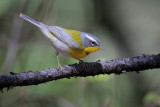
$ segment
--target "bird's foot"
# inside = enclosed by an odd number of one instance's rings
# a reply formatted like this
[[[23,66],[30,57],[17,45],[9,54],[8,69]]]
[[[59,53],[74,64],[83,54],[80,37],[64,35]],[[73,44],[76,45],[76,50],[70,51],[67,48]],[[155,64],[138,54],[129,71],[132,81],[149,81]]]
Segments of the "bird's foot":
[[[60,65],[58,65],[57,71],[59,71],[63,73],[63,67]]]
[[[79,60],[79,64],[82,64],[84,70],[86,71],[87,70],[87,66],[85,62],[83,60]]]

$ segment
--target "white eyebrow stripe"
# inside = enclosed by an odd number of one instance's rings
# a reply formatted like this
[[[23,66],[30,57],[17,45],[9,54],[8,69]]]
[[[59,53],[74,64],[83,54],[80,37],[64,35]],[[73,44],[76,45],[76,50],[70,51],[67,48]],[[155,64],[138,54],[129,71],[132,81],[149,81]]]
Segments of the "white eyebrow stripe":
[[[95,39],[90,36],[86,34],[86,37],[91,40],[97,43]]]

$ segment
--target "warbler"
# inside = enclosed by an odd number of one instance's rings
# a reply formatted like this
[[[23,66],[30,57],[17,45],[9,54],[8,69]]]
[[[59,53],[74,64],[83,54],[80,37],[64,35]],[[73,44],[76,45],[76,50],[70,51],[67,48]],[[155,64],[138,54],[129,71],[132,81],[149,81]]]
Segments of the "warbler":
[[[80,60],[80,59],[85,57],[91,53],[96,51],[100,49],[104,49],[101,44],[100,40],[95,36],[89,33],[77,31],[77,30],[66,29],[58,26],[50,26],[34,20],[26,15],[20,13],[20,17],[29,22],[33,24],[39,28],[43,33],[51,42],[51,43],[55,49],[56,54],[58,63],[58,69],[59,69],[63,70],[58,57],[59,53],[63,54],[63,55],[71,57],[75,59]]]

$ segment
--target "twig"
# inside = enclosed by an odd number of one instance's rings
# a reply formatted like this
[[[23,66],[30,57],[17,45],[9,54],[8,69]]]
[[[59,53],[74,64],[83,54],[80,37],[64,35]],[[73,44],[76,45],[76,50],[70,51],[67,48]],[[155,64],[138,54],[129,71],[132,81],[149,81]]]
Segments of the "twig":
[[[20,86],[36,85],[42,83],[43,83],[54,80],[66,78],[75,77],[80,77],[93,76],[101,74],[113,74],[113,73],[117,74],[121,74],[134,71],[138,72],[144,70],[158,68],[160,68],[160,54],[156,55],[146,55],[129,58],[118,59],[107,61],[103,61],[95,62],[85,63],[85,69],[83,64],[79,64],[67,65],[63,66],[63,73],[55,68],[50,68],[45,70],[39,71],[31,71],[20,73],[15,73],[17,74],[12,73],[9,75],[0,75],[0,88],[1,90],[6,87],[6,88],[10,89],[11,87]]]

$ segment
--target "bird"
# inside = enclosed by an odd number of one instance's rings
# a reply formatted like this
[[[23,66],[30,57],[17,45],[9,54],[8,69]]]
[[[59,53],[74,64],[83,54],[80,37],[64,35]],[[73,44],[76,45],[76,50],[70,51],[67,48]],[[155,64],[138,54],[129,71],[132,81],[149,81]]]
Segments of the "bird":
[[[19,17],[31,23],[36,26],[41,30],[45,37],[47,37],[50,41],[52,45],[55,49],[55,53],[57,58],[58,65],[58,69],[60,69],[63,73],[63,68],[60,63],[58,55],[59,55],[59,53],[63,54],[64,56],[68,56],[78,60],[81,61],[82,61],[81,59],[89,55],[89,54],[99,50],[100,49],[104,49],[99,39],[95,36],[89,33],[83,32],[77,30],[73,30],[64,28],[57,26],[55,26],[47,25],[41,22],[39,22],[35,20],[24,14],[20,13]]]

